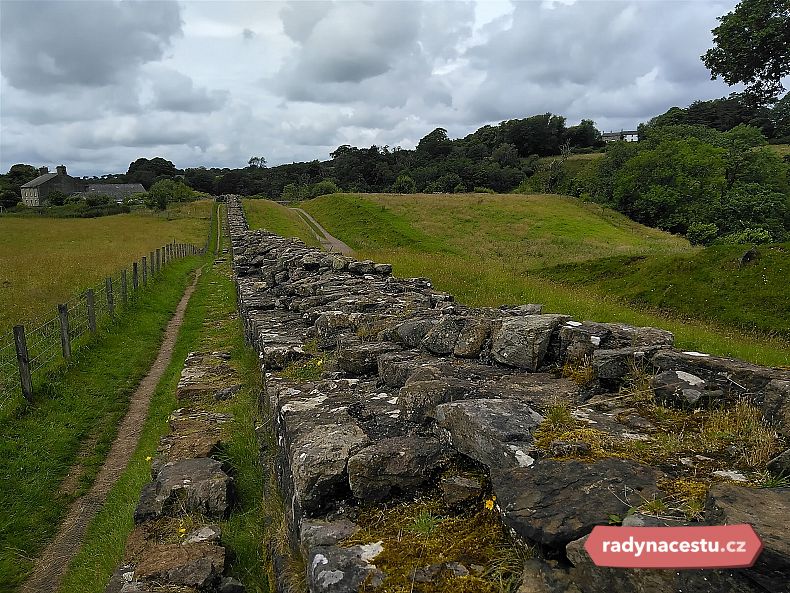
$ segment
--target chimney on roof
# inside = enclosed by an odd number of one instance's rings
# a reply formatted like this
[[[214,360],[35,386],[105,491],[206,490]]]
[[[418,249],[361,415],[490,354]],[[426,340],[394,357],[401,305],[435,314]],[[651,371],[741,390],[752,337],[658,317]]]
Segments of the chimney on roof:
[[[61,176],[65,176],[66,174],[66,168],[64,165],[60,165],[56,167],[57,173],[57,174]]]
[[[47,174],[49,171],[47,166],[42,166],[44,167],[39,168],[38,172],[40,176],[41,175]]]

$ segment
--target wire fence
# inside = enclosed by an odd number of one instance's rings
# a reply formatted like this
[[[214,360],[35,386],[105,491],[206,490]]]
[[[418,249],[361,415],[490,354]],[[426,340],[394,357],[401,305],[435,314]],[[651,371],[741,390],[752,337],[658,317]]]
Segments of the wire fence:
[[[74,352],[87,342],[89,337],[101,330],[109,327],[114,317],[134,303],[144,291],[154,289],[166,264],[185,257],[205,253],[207,246],[200,248],[190,244],[171,243],[153,251],[123,270],[117,272],[58,306],[58,315],[49,318],[34,320],[14,327],[12,331],[0,333],[0,413],[22,396],[32,400],[32,376],[51,369],[62,361],[68,361]]]

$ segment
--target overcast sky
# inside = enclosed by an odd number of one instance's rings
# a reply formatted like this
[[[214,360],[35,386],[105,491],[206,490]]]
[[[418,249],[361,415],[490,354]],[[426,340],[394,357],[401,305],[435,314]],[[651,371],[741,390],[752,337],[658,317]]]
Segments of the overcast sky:
[[[566,116],[570,126],[590,117],[604,131],[632,127],[673,106],[726,95],[731,91],[722,81],[712,81],[699,57],[710,45],[717,17],[733,9],[736,0],[624,1],[333,2],[150,2],[1,0],[0,5],[0,134],[0,170],[19,162],[42,165],[66,164],[74,176],[122,172],[138,157],[164,156],[179,167],[244,166],[251,155],[265,156],[270,164],[326,158],[340,144],[414,147],[421,137],[437,127],[445,127],[454,139],[487,124],[549,111]]]

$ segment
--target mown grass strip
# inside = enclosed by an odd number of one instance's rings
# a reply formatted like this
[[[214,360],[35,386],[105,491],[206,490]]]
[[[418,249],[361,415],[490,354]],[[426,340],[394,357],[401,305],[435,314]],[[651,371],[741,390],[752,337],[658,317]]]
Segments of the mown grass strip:
[[[174,351],[174,357],[152,398],[149,416],[144,426],[139,444],[127,469],[110,493],[106,503],[88,529],[82,549],[69,567],[62,589],[71,593],[97,593],[103,590],[111,574],[122,561],[126,539],[133,528],[133,513],[143,485],[150,480],[150,466],[160,437],[168,431],[167,420],[170,413],[179,405],[175,396],[176,386],[187,354],[191,351],[223,351],[231,354],[230,364],[236,368],[243,383],[242,389],[229,401],[217,405],[217,411],[232,413],[235,418],[228,430],[222,459],[232,468],[239,500],[228,521],[222,522],[223,544],[229,549],[230,573],[243,582],[251,593],[264,593],[268,591],[262,548],[263,472],[259,463],[259,448],[255,428],[259,421],[257,413],[260,378],[255,352],[246,347],[236,312],[235,288],[230,276],[230,263],[226,262],[211,268],[205,268],[189,306]]]
[[[312,229],[304,219],[295,211],[272,201],[261,199],[244,199],[243,204],[251,228],[257,228],[264,229],[284,237],[298,237],[308,245],[319,246],[319,242]]]

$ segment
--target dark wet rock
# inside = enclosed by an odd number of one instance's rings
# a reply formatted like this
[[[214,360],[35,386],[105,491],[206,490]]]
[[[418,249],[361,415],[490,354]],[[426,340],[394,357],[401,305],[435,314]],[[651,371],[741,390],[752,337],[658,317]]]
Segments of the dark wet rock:
[[[242,386],[239,384],[220,389],[214,393],[214,399],[217,401],[225,401],[233,397],[237,393],[241,390]]]
[[[569,316],[557,315],[529,315],[531,316],[506,318],[493,324],[491,353],[494,360],[505,365],[534,372],[541,366],[548,349],[552,334],[561,323],[568,320]]]
[[[313,548],[307,556],[307,583],[310,593],[359,593],[363,584],[373,589],[377,588],[383,580],[384,575],[374,564],[375,558],[383,549],[379,543],[343,548],[335,546],[326,546]]]
[[[530,559],[525,562],[519,587],[515,593],[583,593],[577,584],[573,582],[568,570],[538,559]]]
[[[780,434],[786,439],[790,439],[790,379],[786,380],[780,379],[773,379],[766,386],[763,391],[751,396],[752,401],[762,410],[763,416],[768,423],[775,427]]]
[[[608,524],[612,515],[625,516],[629,509],[661,493],[655,483],[663,475],[653,468],[631,461],[619,459],[605,459],[590,463],[574,460],[565,461],[544,459],[536,461],[532,466],[492,473],[492,486],[506,524],[522,537],[548,547],[559,548],[591,531],[594,526]]]
[[[446,506],[453,508],[459,508],[472,505],[479,501],[483,491],[480,480],[460,475],[442,477],[439,484],[442,494],[442,499]]]
[[[371,343],[356,343],[342,344],[338,347],[337,354],[337,363],[341,370],[350,375],[355,376],[360,376],[375,373],[378,369],[378,357],[384,354],[399,350],[400,348],[394,344],[383,342],[375,342]]]
[[[381,275],[387,275],[391,274],[392,270],[392,265],[385,263],[378,263],[374,265],[374,273]]]
[[[667,350],[661,350],[652,358],[652,363],[657,372],[680,370],[697,376],[718,387],[727,395],[734,395],[755,394],[761,392],[773,379],[781,379],[790,380],[790,373],[764,367],[734,359],[712,356],[705,354]]]
[[[314,426],[306,425],[288,435],[288,466],[295,501],[307,516],[313,516],[322,509],[330,507],[348,491],[348,478],[347,469],[348,459],[357,451],[363,448],[369,441],[365,432],[353,423],[332,425],[319,424]]]
[[[652,378],[650,383],[657,401],[664,405],[682,408],[692,408],[709,405],[723,397],[723,392],[700,377],[684,371],[677,370],[663,372]]]
[[[465,358],[475,358],[479,356],[487,340],[489,339],[491,331],[491,323],[489,320],[480,318],[468,318],[460,332],[453,351],[454,356]]]
[[[416,422],[421,422],[427,416],[433,415],[436,407],[441,404],[470,397],[470,385],[458,380],[436,379],[410,381],[399,391],[399,399],[407,418]]]
[[[646,372],[650,358],[658,350],[654,348],[636,347],[627,347],[629,348],[595,350],[592,355],[592,364],[595,375],[599,380],[612,383],[619,382],[628,376],[638,372]]]
[[[134,564],[123,564],[114,571],[103,593],[121,593],[124,587],[128,585],[134,581]]]
[[[370,274],[374,272],[374,262],[368,260],[363,261],[353,261],[348,264],[348,272],[355,274]]]
[[[412,578],[415,583],[432,583],[443,577],[447,577],[451,578],[468,576],[470,572],[464,565],[457,562],[443,562],[441,563],[436,563],[414,569]]]
[[[772,459],[767,464],[767,469],[772,473],[777,476],[790,477],[790,449],[787,449]]]
[[[418,348],[425,337],[436,322],[436,319],[416,319],[404,322],[395,327],[394,332],[396,340],[410,348]]]
[[[323,350],[335,348],[337,345],[338,336],[349,332],[353,325],[349,315],[342,311],[327,311],[319,316],[314,324],[318,341],[318,347]]]
[[[407,351],[386,353],[379,356],[377,360],[378,364],[378,372],[379,376],[384,383],[391,387],[401,387],[405,385],[410,376],[420,367],[435,361],[431,356],[413,350]]]
[[[460,452],[493,470],[514,467],[527,467],[535,461],[531,455],[532,433],[543,419],[533,409],[518,401],[499,399],[488,400],[470,400],[443,404],[437,407],[435,414],[438,425],[447,431],[454,447]]]
[[[356,498],[369,501],[381,501],[398,494],[408,493],[434,479],[437,473],[450,457],[449,450],[437,440],[411,437],[398,437],[383,440],[365,448],[348,460],[348,473],[351,490]]]
[[[705,513],[706,522],[714,524],[751,524],[763,543],[763,549],[753,567],[743,570],[747,577],[769,591],[780,593],[790,591],[790,581],[786,578],[790,571],[790,541],[787,536],[788,517],[790,517],[790,488],[768,488],[758,489],[745,487],[730,483],[721,483],[712,485],[706,502]]]
[[[202,543],[183,547],[179,544],[166,544],[152,547],[147,554],[141,557],[135,568],[135,578],[145,583],[165,583],[172,586],[192,587],[202,590],[208,590],[216,586],[219,582],[225,566],[225,552],[224,548],[208,543]]]
[[[233,480],[222,469],[221,463],[215,460],[206,458],[197,458],[165,464],[159,471],[155,480],[144,487],[135,514],[135,522],[140,523],[163,515],[177,516],[183,513],[197,512],[209,517],[223,518],[227,516],[232,502]]]
[[[205,525],[187,534],[181,543],[181,545],[190,545],[200,543],[219,543],[221,536],[221,528],[217,525]]]
[[[217,593],[245,593],[246,590],[243,584],[238,580],[232,577],[223,577],[220,582],[217,588]]]
[[[422,346],[429,351],[437,355],[442,356],[452,354],[464,323],[459,319],[451,316],[447,316],[431,327],[421,342]]]
[[[359,528],[356,524],[349,520],[345,519],[340,519],[332,521],[328,521],[317,519],[306,519],[301,521],[300,530],[300,542],[306,554],[308,549],[319,546],[333,546],[357,532]]]

